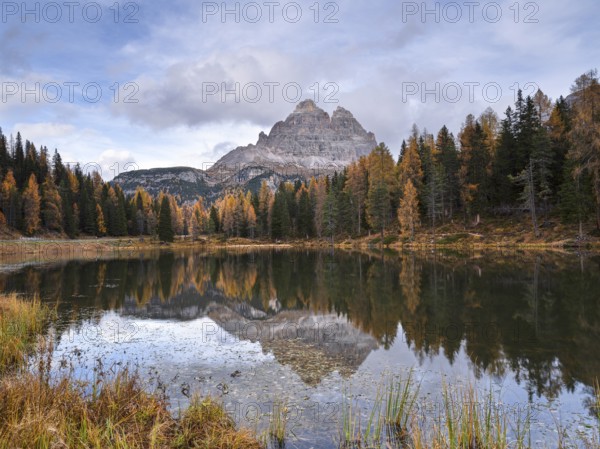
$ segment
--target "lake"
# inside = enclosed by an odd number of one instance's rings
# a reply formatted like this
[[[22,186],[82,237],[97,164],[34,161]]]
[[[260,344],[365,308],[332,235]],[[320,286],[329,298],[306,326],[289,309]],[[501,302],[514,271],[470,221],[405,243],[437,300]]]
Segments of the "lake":
[[[185,406],[194,392],[219,398],[240,425],[262,432],[276,407],[287,407],[288,448],[338,448],[345,405],[351,404],[365,423],[378,391],[390,379],[412,377],[419,388],[418,412],[430,425],[443,416],[442,396],[445,389],[471,385],[484,394],[491,389],[496,406],[510,417],[530,416],[532,447],[553,447],[565,428],[572,439],[598,426],[593,409],[593,386],[600,372],[600,256],[592,254],[543,253],[510,251],[461,254],[453,252],[396,253],[292,250],[204,251],[155,251],[99,260],[74,260],[17,266],[0,272],[0,290],[36,294],[46,303],[57,307],[58,317],[51,330],[56,340],[52,365],[55,373],[71,372],[76,378],[92,380],[98,369],[115,371],[126,366],[138,370],[150,389],[166,392],[175,411]]]

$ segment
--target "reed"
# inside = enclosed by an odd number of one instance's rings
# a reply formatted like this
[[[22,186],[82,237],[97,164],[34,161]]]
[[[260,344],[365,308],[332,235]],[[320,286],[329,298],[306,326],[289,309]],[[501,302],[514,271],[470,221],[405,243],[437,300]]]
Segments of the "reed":
[[[52,313],[49,309],[41,304],[38,298],[28,299],[21,299],[13,292],[12,294],[0,295],[0,374],[20,368],[27,363],[27,357],[34,352],[39,336],[43,331]]]

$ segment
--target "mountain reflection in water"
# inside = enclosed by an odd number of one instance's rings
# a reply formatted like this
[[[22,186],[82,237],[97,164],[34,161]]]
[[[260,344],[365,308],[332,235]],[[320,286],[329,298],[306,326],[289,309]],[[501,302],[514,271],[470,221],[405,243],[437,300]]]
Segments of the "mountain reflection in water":
[[[264,353],[272,353],[279,363],[290,366],[307,385],[316,385],[332,371],[347,377],[357,370],[373,350],[389,348],[402,338],[419,361],[443,353],[451,365],[464,346],[474,376],[503,376],[511,370],[519,383],[524,383],[531,397],[541,395],[552,398],[580,383],[590,387],[600,372],[600,257],[563,254],[487,253],[466,256],[457,254],[369,254],[287,250],[283,251],[196,253],[188,251],[159,253],[136,258],[95,261],[75,261],[40,267],[27,267],[12,273],[0,273],[0,291],[16,291],[39,295],[45,301],[58,304],[60,331],[87,321],[98,322],[107,311],[114,311],[121,316],[144,319],[189,321],[208,316],[232,337],[259,343]]]

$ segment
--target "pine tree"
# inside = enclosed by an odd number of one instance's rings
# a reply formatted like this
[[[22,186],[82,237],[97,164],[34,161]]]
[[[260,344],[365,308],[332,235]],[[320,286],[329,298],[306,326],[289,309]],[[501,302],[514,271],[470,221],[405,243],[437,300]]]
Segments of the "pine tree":
[[[42,186],[42,196],[41,213],[43,226],[50,231],[62,232],[62,203],[60,195],[52,177],[48,176]]]
[[[221,230],[219,217],[217,208],[213,205],[210,210],[209,219],[209,233],[211,234],[215,234],[220,232]]]
[[[299,236],[308,238],[314,235],[313,211],[311,204],[308,190],[304,184],[297,192],[298,218],[297,228]]]
[[[96,236],[100,237],[106,235],[107,231],[106,225],[105,223],[103,211],[99,204],[96,204],[96,232],[95,230]]]
[[[39,187],[34,173],[32,173],[29,178],[27,185],[23,193],[24,228],[25,233],[28,235],[33,235],[40,229],[40,204]]]
[[[247,192],[243,199],[243,211],[245,227],[245,236],[254,240],[256,231],[257,223],[257,218],[255,210],[252,201],[252,196],[251,192]]]
[[[578,162],[568,158],[564,167],[565,172],[559,194],[559,209],[562,221],[565,223],[577,223],[579,226],[579,237],[583,238],[583,225],[589,218],[593,212],[593,203],[594,203],[591,180],[588,174]]]
[[[116,198],[114,224],[113,235],[118,236],[123,236],[127,235],[127,225],[126,210],[124,194],[122,190],[119,185],[115,185],[114,189]]]
[[[565,99],[561,96],[557,101],[550,115],[548,122],[548,128],[549,136],[552,148],[553,159],[551,168],[552,190],[554,195],[557,195],[562,185],[565,174],[569,176],[565,169],[567,155],[571,149],[571,143],[569,137],[571,130],[571,119],[572,111]]]
[[[486,138],[481,126],[471,114],[467,118],[459,137],[461,145],[461,165],[460,176],[462,187],[461,196],[467,215],[476,213],[479,220],[479,214],[484,212],[489,203],[489,185],[490,154],[485,142]]]
[[[491,182],[494,187],[492,194],[492,202],[497,206],[509,206],[514,203],[517,197],[517,191],[513,183],[510,181],[509,176],[517,174],[517,164],[515,150],[516,144],[516,140],[514,132],[514,114],[510,106],[506,112],[506,117],[502,120],[501,125],[496,153],[492,167]]]
[[[388,216],[390,212],[391,204],[389,200],[389,192],[384,183],[380,182],[370,188],[369,191],[367,201],[367,210],[369,223],[372,229],[381,233],[381,238],[383,242],[383,239]]]
[[[571,159],[578,162],[581,166],[590,176],[595,197],[596,219],[597,228],[600,229],[600,84],[597,70],[591,70],[576,79],[575,83],[572,88],[573,94],[577,96],[573,106],[573,120],[570,135],[571,145]]]
[[[9,153],[6,136],[2,133],[2,129],[0,127],[0,181],[3,175],[7,172],[12,165],[12,161]]]
[[[368,179],[367,158],[363,156],[357,161],[351,164],[348,168],[348,179],[344,190],[350,195],[352,206],[357,216],[356,220],[357,228],[357,235],[361,236],[361,227],[364,220],[363,213],[369,185],[368,184]]]
[[[539,231],[537,215],[537,199],[536,180],[534,176],[535,171],[534,166],[534,161],[531,157],[529,164],[518,176],[514,177],[510,176],[510,179],[516,184],[522,186],[522,192],[519,199],[521,200],[523,209],[529,211],[531,216],[532,225],[535,237],[539,237]]]
[[[61,156],[56,149],[53,156],[53,167],[54,181],[55,185],[60,186],[63,180],[66,176],[66,170],[62,162]]]
[[[160,241],[167,242],[174,242],[174,233],[172,227],[171,213],[170,206],[170,202],[168,196],[164,195],[161,202],[159,219],[158,228],[158,236]]]
[[[399,223],[402,234],[408,236],[410,240],[414,240],[415,232],[420,223],[419,214],[418,193],[411,180],[409,179],[403,189],[403,193],[397,213]]]
[[[356,222],[357,218],[353,210],[352,199],[349,193],[343,188],[339,191],[338,191],[336,196],[337,218],[337,233],[343,235],[352,235],[355,231]]]
[[[24,177],[25,175],[25,157],[23,144],[22,139],[20,132],[17,133],[14,150],[14,175],[18,189],[21,189],[23,187],[26,180]]]
[[[436,161],[440,167],[441,185],[442,189],[441,194],[441,205],[444,217],[446,216],[452,219],[454,212],[458,206],[460,189],[458,177],[460,168],[459,157],[454,138],[445,125],[439,132],[436,140],[437,156]]]
[[[20,197],[12,170],[9,169],[2,183],[1,196],[1,207],[7,223],[9,227],[17,228],[21,210],[20,205]]]
[[[96,205],[93,196],[93,188],[91,180],[88,176],[87,178],[81,178],[81,184],[79,204],[80,218],[80,227],[83,232],[89,235],[95,235],[97,226],[96,219]]]
[[[334,189],[331,189],[329,193],[326,198],[324,209],[324,215],[325,231],[327,236],[330,237],[332,242],[334,238],[337,228],[338,224],[338,215],[339,211],[338,209],[337,200]]]
[[[69,238],[75,238],[77,234],[77,226],[74,213],[72,197],[73,193],[69,185],[68,180],[66,177],[62,180],[59,191],[61,196],[62,203],[61,207],[63,212],[63,229]]]
[[[421,190],[423,183],[423,175],[424,177],[421,158],[419,154],[419,149],[417,137],[414,133],[409,140],[409,142],[401,156],[398,166],[398,181],[400,186],[405,186],[409,179],[418,192]]]
[[[284,183],[282,183],[275,194],[271,215],[272,216],[271,223],[271,235],[273,239],[284,239],[288,237],[290,233],[290,221],[289,210],[287,202],[287,196]]]
[[[273,195],[266,181],[262,180],[261,187],[258,196],[257,223],[258,234],[264,237],[269,236],[270,232],[269,219],[269,215],[273,199]]]
[[[397,190],[397,181],[395,173],[395,164],[390,152],[383,142],[372,151],[368,157],[368,165],[369,187],[367,198],[367,218],[371,228],[381,233],[381,239],[383,240],[384,233],[389,220],[392,207],[392,197]]]
[[[327,188],[326,177],[317,181],[314,177],[310,180],[309,189],[309,194],[314,212],[313,216],[314,218],[314,226],[315,232],[318,238],[322,237],[324,225],[324,212],[325,202],[327,195]]]

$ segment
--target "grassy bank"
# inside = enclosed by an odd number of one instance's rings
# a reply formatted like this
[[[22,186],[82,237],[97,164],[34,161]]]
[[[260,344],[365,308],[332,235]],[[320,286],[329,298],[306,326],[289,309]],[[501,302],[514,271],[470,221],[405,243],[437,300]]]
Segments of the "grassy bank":
[[[49,382],[39,375],[23,374],[0,380],[0,448],[141,448],[172,448],[257,449],[263,447],[250,431],[236,429],[235,424],[220,405],[210,399],[195,399],[177,420],[168,410],[168,402],[158,394],[146,393],[138,376],[124,371],[111,378],[99,378],[94,385],[83,384],[67,378]]]
[[[506,218],[486,218],[480,224],[465,226],[461,220],[437,226],[435,230],[422,225],[412,240],[399,235],[397,231],[389,231],[382,240],[378,233],[357,238],[350,237],[320,238],[302,239],[298,238],[275,241],[268,239],[227,238],[223,235],[201,236],[194,241],[189,237],[177,237],[174,243],[165,244],[152,237],[97,238],[85,238],[74,240],[48,239],[50,238],[0,240],[0,263],[5,264],[32,261],[39,261],[131,256],[143,251],[149,251],[164,248],[193,248],[206,250],[255,248],[259,249],[282,248],[330,248],[332,245],[339,248],[360,249],[387,247],[394,249],[427,250],[433,248],[464,249],[575,249],[600,250],[600,234],[592,223],[585,226],[583,239],[579,238],[579,230],[577,225],[565,225],[555,221],[544,222],[540,228],[540,235],[536,237],[527,221],[516,221]]]
[[[14,294],[0,295],[0,374],[20,368],[25,364],[28,355],[33,354],[38,338],[51,315],[51,311],[40,303],[39,299],[23,300]]]
[[[24,300],[12,294],[0,296],[0,448],[163,448],[182,449],[186,448],[245,449],[262,448],[261,444],[250,431],[236,429],[235,424],[220,405],[210,399],[195,398],[189,407],[177,419],[169,412],[167,399],[161,395],[146,392],[138,375],[124,370],[111,377],[101,370],[97,371],[97,377],[91,384],[78,381],[68,376],[54,380],[50,374],[52,342],[44,340],[41,335],[52,312],[40,304],[39,300]],[[37,373],[25,368],[28,357],[34,354],[37,346]]]

